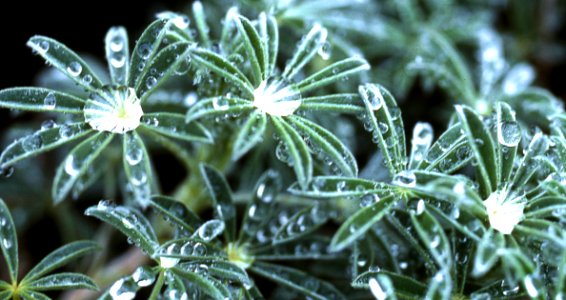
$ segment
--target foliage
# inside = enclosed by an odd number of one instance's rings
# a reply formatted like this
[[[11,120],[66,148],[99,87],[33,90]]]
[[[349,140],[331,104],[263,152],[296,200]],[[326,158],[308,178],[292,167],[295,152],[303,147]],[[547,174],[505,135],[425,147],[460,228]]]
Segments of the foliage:
[[[36,132],[15,129],[6,134],[7,145],[0,156],[1,174],[11,178],[0,181],[0,190],[5,199],[35,197],[48,205],[25,208],[50,211],[58,219],[65,245],[47,256],[19,280],[18,246],[15,228],[27,224],[25,216],[14,222],[6,204],[0,200],[0,244],[10,282],[0,280],[0,299],[50,299],[44,291],[101,288],[101,293],[66,292],[77,297],[122,300],[144,297],[151,299],[363,299],[496,299],[507,298],[562,299],[566,293],[566,118],[561,101],[548,90],[534,86],[535,67],[527,64],[534,46],[519,49],[520,41],[507,41],[495,26],[498,13],[508,8],[487,1],[415,0],[394,1],[244,0],[229,8],[224,1],[194,2],[183,12],[161,12],[137,39],[132,52],[125,28],[113,26],[104,38],[108,73],[52,38],[34,35],[27,45],[53,68],[46,76],[47,87],[15,87],[0,91],[0,107],[21,111],[40,112],[49,117]],[[77,273],[47,274],[97,247],[95,242],[75,241],[80,236],[105,244],[86,273],[91,277]],[[411,115],[414,93],[426,100],[443,95],[445,102],[436,101],[425,122]],[[29,165],[29,158],[52,151],[60,165],[54,170]],[[51,194],[32,195],[35,182],[52,182]],[[163,155],[178,159],[176,171],[160,169]],[[78,206],[96,198],[103,200],[85,210],[86,217],[75,213]],[[521,39],[530,34],[513,25],[509,36]],[[112,238],[113,229],[126,237],[127,244]],[[546,43],[533,37],[533,45]],[[71,196],[81,202],[64,201]]]

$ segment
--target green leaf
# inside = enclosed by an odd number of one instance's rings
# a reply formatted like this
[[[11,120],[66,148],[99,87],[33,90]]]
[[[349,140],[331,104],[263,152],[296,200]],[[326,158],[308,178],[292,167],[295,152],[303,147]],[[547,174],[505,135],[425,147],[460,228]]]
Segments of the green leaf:
[[[130,65],[129,64],[129,43],[127,31],[124,27],[111,27],[108,31],[105,38],[105,43],[106,57],[111,79],[114,84],[126,86],[128,83]]]
[[[47,37],[36,35],[28,40],[27,46],[33,49],[38,54],[44,58],[48,63],[59,70],[65,75],[79,85],[92,92],[95,92],[103,86],[102,82],[94,72],[93,72],[88,64],[74,52],[62,44],[57,41]]]
[[[268,57],[266,57],[267,52],[265,51],[265,47],[257,31],[248,19],[238,14],[233,20],[243,41],[243,45],[247,55],[247,58],[251,65],[255,86],[259,86],[261,82],[267,79],[270,74],[266,73],[268,62]]]
[[[78,114],[83,113],[83,109],[85,102],[83,99],[64,93],[44,88],[30,87],[17,87],[15,88],[9,88],[0,91],[0,107],[30,111],[49,112],[54,112]]]
[[[60,273],[51,275],[32,281],[27,284],[28,289],[36,291],[66,290],[73,289],[79,289],[98,290],[96,284],[87,276],[77,273]]]
[[[333,134],[324,128],[302,117],[293,116],[286,119],[291,123],[291,124],[309,140],[312,146],[311,149],[314,153],[319,153],[325,156],[325,160],[330,162],[337,167],[344,176],[353,177],[357,175],[358,169],[355,158],[346,146]]]
[[[543,156],[548,149],[549,145],[549,141],[547,137],[542,134],[543,133],[537,132],[532,138],[529,145],[526,150],[524,155],[518,166],[512,179],[512,186],[517,188],[522,186],[529,181],[529,180],[536,172],[540,164],[533,160],[538,156]]]
[[[235,97],[230,97],[218,96],[220,97],[209,98],[201,100],[195,104],[188,110],[185,121],[188,123],[202,118],[225,117],[234,114],[244,114],[256,109],[250,101]]]
[[[483,197],[486,198],[497,188],[498,178],[497,171],[498,169],[494,143],[490,134],[479,115],[470,108],[466,106],[456,106],[457,115],[476,160],[477,164],[476,168],[478,172],[477,179],[480,185],[480,190]]]
[[[152,255],[158,247],[159,245],[156,235],[152,228],[150,223],[142,213],[135,209],[122,206],[114,206],[102,201],[96,206],[89,207],[85,212],[85,215],[94,217],[116,228],[125,235],[142,250],[147,254]]]
[[[297,131],[287,123],[287,122],[284,118],[274,116],[270,118],[275,128],[275,130],[282,143],[286,149],[281,150],[283,155],[289,155],[286,162],[293,167],[299,183],[304,189],[312,177],[313,170],[312,161],[307,145]],[[277,158],[281,160],[281,156]]]
[[[260,262],[255,262],[250,269],[253,272],[276,283],[294,290],[313,299],[325,300],[326,299],[346,299],[340,292],[339,290],[329,283],[318,279],[303,272],[292,268]]]
[[[400,111],[392,95],[383,86],[376,84],[368,84],[359,87],[359,93],[365,105],[366,113],[364,121],[373,135],[372,139],[378,144],[390,174],[392,176],[403,170],[405,166],[406,157],[404,128]]]
[[[223,57],[209,50],[201,48],[195,48],[191,50],[190,54],[194,62],[208,69],[232,83],[235,84],[238,89],[250,96],[252,96],[254,92],[254,88],[248,79],[234,64]]]
[[[201,261],[197,260],[192,262],[180,264],[178,267],[186,271],[191,271],[199,268],[203,264],[207,266],[208,274],[218,278],[224,280],[241,283],[245,286],[251,286],[252,283],[245,270],[229,262],[214,260],[216,261]]]
[[[135,131],[134,131],[123,134],[123,164],[126,176],[135,199],[137,203],[145,207],[149,204],[152,189],[153,175],[150,159],[142,139]]]
[[[192,233],[199,227],[202,223],[200,219],[195,213],[190,210],[181,202],[169,197],[163,196],[153,196],[150,201],[150,205],[166,218],[172,223],[180,228]]]
[[[49,254],[30,270],[22,280],[22,283],[31,282],[54,270],[63,266],[73,260],[99,248],[97,243],[90,241],[77,241],[65,245],[55,250]]]
[[[465,135],[461,133],[461,127],[459,123],[457,123],[446,130],[430,148],[427,153],[424,159],[420,161],[416,167],[417,169],[432,170],[436,169],[445,173],[450,174],[466,165],[472,158],[473,155]]]
[[[178,268],[173,268],[172,272],[178,276],[190,282],[200,289],[204,293],[213,298],[219,300],[230,299],[230,293],[222,284],[217,284],[215,279],[209,277],[205,277],[193,272],[188,272],[181,270]]]
[[[290,61],[286,65],[285,69],[281,75],[285,78],[290,79],[297,75],[302,69],[316,54],[326,41],[327,37],[327,30],[318,24],[315,24],[306,36],[303,38],[295,51],[293,56]]]
[[[440,269],[452,267],[452,251],[447,236],[446,236],[442,227],[434,217],[427,211],[425,205],[425,211],[414,213],[411,214],[411,220],[422,242],[431,254],[438,265]]]
[[[155,250],[154,257],[160,257],[175,258],[192,261],[197,260],[226,260],[226,252],[221,248],[211,243],[208,243],[201,239],[196,237],[185,237],[182,238],[170,240],[161,245]]]
[[[338,113],[358,114],[362,114],[365,109],[358,94],[348,94],[344,93],[342,94],[336,94],[320,96],[314,96],[302,98],[302,103],[298,110],[303,111],[315,111],[313,112],[324,111]]]
[[[366,60],[356,57],[354,57],[336,62],[328,66],[314,74],[304,79],[294,86],[302,93],[304,93],[331,84],[348,77],[359,72],[369,70],[370,66]]]
[[[0,198],[0,236],[1,238],[0,243],[0,247],[2,251],[12,282],[17,282],[18,268],[18,244],[16,230],[12,217],[10,213],[9,209],[4,201]]]
[[[233,146],[232,160],[237,160],[244,155],[251,149],[256,145],[263,140],[263,136],[265,132],[267,123],[267,118],[265,114],[260,112],[256,111],[252,113],[241,127],[241,130],[239,131]]]
[[[500,234],[490,229],[483,236],[477,247],[477,250],[474,259],[473,265],[472,276],[479,277],[485,274],[493,268],[497,261],[502,249],[504,249],[505,243],[504,237]]]
[[[161,43],[171,25],[170,21],[162,19],[156,20],[147,27],[137,41],[132,53],[130,64],[130,71],[128,79],[128,85],[126,86],[135,87],[140,86],[140,83],[145,74],[149,72],[149,63],[156,54]]]
[[[198,36],[200,40],[200,42],[204,47],[209,48],[210,46],[210,40],[209,33],[210,31],[207,25],[206,19],[206,15],[203,9],[202,3],[199,1],[195,1],[192,5],[192,11],[198,32]]]
[[[68,194],[79,178],[87,171],[89,167],[111,141],[113,137],[113,134],[101,132],[94,135],[73,148],[66,158],[64,162],[60,164],[57,170],[55,178],[53,182],[52,195],[54,202],[57,203],[61,202]]]
[[[298,182],[291,185],[288,190],[292,194],[306,197],[319,198],[351,197],[362,196],[369,193],[389,194],[391,189],[395,187],[386,184],[365,179],[334,176],[317,176],[310,181],[304,189]]]
[[[147,63],[149,70],[141,74],[139,79],[136,83],[135,89],[140,100],[142,103],[161,85],[173,74],[182,63],[186,60],[190,50],[190,44],[187,42],[176,42],[159,51],[155,56],[147,61]]]
[[[225,225],[224,235],[225,235],[228,242],[235,240],[236,236],[236,208],[233,202],[230,188],[223,175],[219,172],[211,167],[201,163],[200,171],[209,193],[211,197],[215,215],[224,221]]]
[[[542,197],[538,199],[527,202],[525,209],[525,218],[542,218],[551,217],[553,213],[559,212],[560,210],[566,211],[566,196],[562,195],[563,196],[548,196]]]
[[[14,164],[26,158],[35,156],[48,151],[69,142],[73,141],[93,132],[86,123],[74,123],[72,124],[65,124],[56,126],[52,128],[39,130],[32,134],[19,139],[7,146],[0,156],[0,168],[5,168]]]
[[[10,290],[3,290],[5,291],[0,291],[0,300],[11,300],[12,298],[12,291]],[[11,287],[10,285],[9,287]]]
[[[323,225],[328,219],[324,211],[322,211],[320,207],[318,204],[310,206],[303,209],[294,214],[284,225],[280,227],[273,238],[273,244],[279,244],[294,241],[311,234]]]
[[[146,113],[142,118],[142,123],[140,123],[143,127],[166,136],[192,142],[212,143],[212,136],[206,128],[200,124],[195,122],[186,125],[186,118],[183,114],[161,112],[163,113]]]
[[[352,286],[362,288],[369,288],[369,279],[378,277],[381,275],[387,276],[390,280],[395,289],[396,294],[403,299],[423,299],[425,294],[426,294],[427,288],[425,285],[407,276],[394,273],[387,271],[369,271],[361,274],[352,281]]]
[[[387,215],[389,211],[395,203],[395,196],[387,196],[372,204],[359,210],[345,221],[340,227],[334,235],[331,242],[330,249],[335,252],[340,251],[351,245],[355,241],[365,234],[373,225]]]
[[[278,27],[277,20],[272,14],[268,15],[264,12],[259,14],[258,20],[261,38],[266,41],[264,45],[265,56],[267,60],[267,66],[265,72],[268,75],[273,74],[274,71],[277,65],[277,58],[279,47],[279,32]]]
[[[515,158],[521,134],[520,128],[515,118],[515,113],[508,104],[501,102],[496,103],[497,115],[497,133],[498,141],[497,145],[499,160],[500,171],[499,178],[499,185],[503,184],[509,181],[515,162]],[[511,141],[508,139],[514,139]],[[509,144],[511,142],[514,144]]]
[[[22,298],[26,300],[51,300],[51,298],[44,294],[44,293],[32,291],[33,290],[25,290],[23,291],[19,291],[18,295]]]

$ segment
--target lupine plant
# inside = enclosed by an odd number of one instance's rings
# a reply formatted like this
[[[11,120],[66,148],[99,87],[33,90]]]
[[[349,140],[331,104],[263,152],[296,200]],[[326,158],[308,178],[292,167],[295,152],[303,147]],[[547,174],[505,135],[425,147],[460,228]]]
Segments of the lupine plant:
[[[0,155],[0,206],[0,245],[4,259],[0,264],[0,299],[8,299],[206,299],[565,299],[566,293],[566,117],[562,101],[549,90],[537,86],[537,55],[532,48],[549,43],[533,38],[532,45],[523,45],[532,32],[520,32],[519,22],[502,29],[497,18],[506,12],[514,23],[527,13],[514,5],[488,1],[413,0],[395,1],[220,0],[188,3],[185,11],[160,11],[133,44],[123,27],[110,27],[104,41],[108,72],[50,37],[32,36],[27,45],[49,65],[39,87],[17,87],[0,90],[0,106],[20,114],[31,112],[43,122],[22,122],[3,134],[4,149]],[[23,228],[46,215],[55,217],[63,246],[41,259],[28,259],[18,245],[16,226]],[[96,254],[71,266],[76,272],[49,273],[88,253]],[[411,105],[430,100],[429,111],[414,116]],[[54,158],[55,165],[42,160],[46,157]]]

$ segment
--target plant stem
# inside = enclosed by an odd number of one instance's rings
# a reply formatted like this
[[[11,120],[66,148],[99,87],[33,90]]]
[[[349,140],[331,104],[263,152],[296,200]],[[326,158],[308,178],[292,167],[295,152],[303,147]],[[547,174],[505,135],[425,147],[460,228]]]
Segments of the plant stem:
[[[165,271],[162,269],[159,274],[157,281],[153,288],[152,292],[149,298],[149,300],[156,300],[158,295],[161,290],[164,283],[165,275],[164,277]]]

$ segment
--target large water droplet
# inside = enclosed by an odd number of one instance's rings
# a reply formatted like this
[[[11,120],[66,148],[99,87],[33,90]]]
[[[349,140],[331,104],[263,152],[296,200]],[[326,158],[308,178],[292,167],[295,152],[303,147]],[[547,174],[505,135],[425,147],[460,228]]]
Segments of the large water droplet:
[[[417,204],[416,213],[417,215],[421,215],[424,212],[425,208],[425,203],[423,199],[419,199],[421,200],[418,200]]]
[[[109,290],[109,294],[112,298],[114,300],[131,300],[135,298],[136,294],[136,290],[135,288],[130,281],[127,281],[123,278],[114,283],[110,288]]]
[[[153,88],[157,83],[157,79],[153,76],[149,76],[146,80],[146,87],[149,89]]]
[[[42,137],[36,134],[34,134],[27,137],[25,137],[22,143],[22,147],[24,151],[29,152],[38,150],[43,144]]]
[[[71,76],[76,77],[80,75],[82,71],[82,65],[78,62],[74,61],[76,62],[71,62],[67,67],[67,71]]]
[[[121,54],[115,54],[110,58],[110,62],[113,67],[116,68],[121,68],[125,65],[126,61],[126,56]]]
[[[371,205],[379,201],[380,200],[378,195],[374,194],[366,194],[362,196],[360,200],[360,207],[366,207]]]
[[[152,48],[150,44],[146,43],[142,44],[138,47],[138,53],[143,60],[147,60],[151,54]]]
[[[133,280],[134,280],[139,287],[145,287],[150,285],[154,282],[155,278],[155,275],[151,272],[151,268],[150,268],[146,266],[140,266],[142,267],[138,267],[132,275]]]
[[[215,97],[212,101],[213,108],[216,110],[218,110],[223,111],[228,109],[229,107],[229,102],[227,98],[223,97]]]
[[[498,142],[502,145],[508,147],[516,147],[519,143],[521,139],[521,131],[520,127],[518,123],[514,121],[504,121],[498,123]]]
[[[207,242],[213,239],[220,234],[224,230],[225,226],[224,222],[219,220],[209,220],[199,227],[198,232],[198,236],[203,240]]]
[[[404,170],[395,175],[393,179],[392,183],[400,186],[409,187],[415,187],[416,185],[416,178],[415,173],[409,170]]]
[[[67,174],[72,177],[76,176],[79,174],[80,170],[80,164],[73,155],[68,155],[65,161],[64,169]]]
[[[127,152],[125,157],[128,164],[134,166],[132,165],[136,165],[141,162],[141,161],[143,157],[143,149],[139,147],[136,145],[130,145],[128,148]]]
[[[45,108],[51,110],[55,108],[56,106],[56,102],[57,102],[55,94],[53,92],[49,92],[44,99],[44,104]]]
[[[521,63],[514,66],[508,73],[503,82],[503,90],[505,94],[510,95],[515,95],[521,92],[527,88],[531,84],[535,77],[535,73],[533,68],[527,64]]]
[[[359,89],[359,93],[364,100],[368,102],[370,109],[374,110],[378,110],[383,106],[384,100],[383,96],[380,90],[380,87],[374,84],[365,84],[367,85],[360,86]]]
[[[169,268],[173,267],[179,263],[180,259],[178,258],[164,257],[160,257],[160,266],[163,268]],[[170,255],[179,252],[177,249],[177,244],[172,244],[168,246],[165,253]]]
[[[328,42],[324,42],[320,48],[318,50],[318,55],[324,60],[328,60],[330,57],[332,53],[332,47],[330,43]]]

